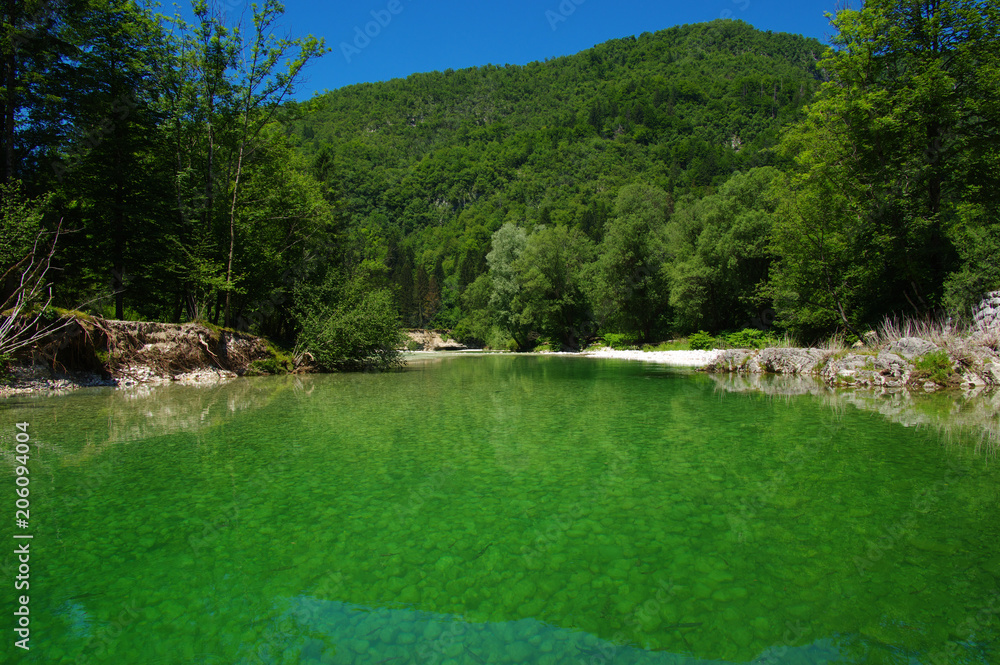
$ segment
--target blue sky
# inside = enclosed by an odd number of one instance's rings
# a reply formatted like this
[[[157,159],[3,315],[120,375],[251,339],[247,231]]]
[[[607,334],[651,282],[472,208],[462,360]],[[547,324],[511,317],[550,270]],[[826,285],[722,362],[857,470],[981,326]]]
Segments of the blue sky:
[[[572,54],[611,39],[655,31],[676,25],[708,21],[722,17],[744,20],[759,29],[804,34],[828,43],[832,30],[823,12],[836,10],[837,0],[801,0],[794,2],[771,0],[674,0],[652,1],[626,0],[518,0],[467,2],[448,0],[285,0],[286,12],[280,24],[292,37],[310,34],[324,38],[332,51],[309,67],[295,97],[299,99],[354,83],[387,80],[415,73],[491,64],[522,64],[551,57]],[[220,0],[221,5],[237,19],[245,4],[240,0]]]

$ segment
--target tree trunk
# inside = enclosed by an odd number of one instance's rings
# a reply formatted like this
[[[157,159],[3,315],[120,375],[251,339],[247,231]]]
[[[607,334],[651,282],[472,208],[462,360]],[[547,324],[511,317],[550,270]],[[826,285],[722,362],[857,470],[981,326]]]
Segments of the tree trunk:
[[[235,240],[235,212],[238,196],[238,189],[241,176],[245,142],[241,140],[238,156],[232,196],[229,224],[229,247],[227,263],[224,323],[224,327],[231,327],[231,298],[232,270]]]
[[[4,84],[6,88],[6,101],[3,111],[2,136],[3,150],[2,174],[0,172],[0,184],[5,184],[13,178],[15,173],[14,131],[16,104],[16,88],[17,66],[16,50],[18,41],[16,33],[18,25],[16,13],[20,0],[7,0],[6,17],[11,27],[9,50],[4,60]]]

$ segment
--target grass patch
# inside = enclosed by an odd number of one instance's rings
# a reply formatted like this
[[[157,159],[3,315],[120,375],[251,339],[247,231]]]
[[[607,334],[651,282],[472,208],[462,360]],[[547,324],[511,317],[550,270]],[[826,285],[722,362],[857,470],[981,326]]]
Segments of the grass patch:
[[[639,350],[639,340],[637,336],[631,333],[606,333],[603,338],[605,344],[615,350]]]
[[[914,363],[916,369],[914,373],[917,380],[931,381],[940,385],[946,385],[952,382],[957,375],[947,351],[940,349],[924,355],[916,359]]]
[[[291,373],[294,369],[294,361],[291,355],[281,350],[269,343],[268,348],[269,357],[252,361],[248,366],[245,376],[279,375]]]
[[[681,339],[671,340],[658,343],[657,345],[647,344],[642,347],[642,351],[653,352],[672,351],[685,350],[689,350],[688,342],[686,338]]]
[[[907,317],[887,317],[877,328],[875,338],[875,346],[884,346],[903,338],[912,337],[924,339],[946,348],[954,345],[957,341],[968,337],[970,333],[970,327],[968,322],[952,317],[943,318],[937,317],[915,318]]]

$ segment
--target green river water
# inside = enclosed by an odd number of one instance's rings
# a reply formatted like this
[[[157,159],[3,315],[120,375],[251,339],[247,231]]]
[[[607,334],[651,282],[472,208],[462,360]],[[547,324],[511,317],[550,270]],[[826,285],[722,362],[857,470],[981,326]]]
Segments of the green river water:
[[[708,375],[636,363],[571,357],[474,356],[417,360],[400,373],[261,378],[208,387],[168,386],[134,390],[89,389],[58,397],[14,397],[1,403],[8,520],[3,570],[4,662],[57,664],[484,663],[1000,663],[1000,468],[990,451],[927,427],[905,427],[882,416],[813,396],[780,397],[727,391]],[[30,422],[30,528],[14,528],[14,435],[16,422]],[[16,598],[30,593],[30,652],[14,647]],[[30,591],[15,591],[16,546],[30,541]]]

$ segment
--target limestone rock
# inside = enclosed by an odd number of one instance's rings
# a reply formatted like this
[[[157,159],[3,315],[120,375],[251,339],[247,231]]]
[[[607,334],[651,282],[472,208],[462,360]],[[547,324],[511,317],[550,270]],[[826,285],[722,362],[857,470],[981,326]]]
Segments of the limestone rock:
[[[723,351],[715,360],[706,366],[706,370],[712,372],[729,372],[752,373],[760,373],[750,369],[749,364],[751,360],[755,358],[758,353],[757,351],[742,349],[729,349]],[[759,363],[753,363],[759,368]]]
[[[934,351],[940,348],[935,344],[925,339],[910,337],[905,337],[891,343],[885,348],[887,352],[896,354],[910,360]]]
[[[912,369],[911,365],[899,354],[883,351],[877,355],[854,353],[831,360],[823,370],[822,375],[826,382],[835,385],[849,385],[895,389],[903,387],[908,380]]]
[[[808,348],[768,348],[763,350],[733,349],[726,350],[712,363],[705,368],[709,371],[720,372],[734,372],[755,374],[760,373],[769,373],[795,375],[817,373],[819,368],[830,354],[826,351]]]
[[[822,362],[829,356],[828,352],[819,349],[807,348],[767,348],[760,352],[760,361],[766,371],[781,374],[810,374],[815,373]]]
[[[1000,331],[1000,291],[995,291],[986,294],[981,302],[973,309],[973,315],[974,327],[982,332],[993,331]]]

